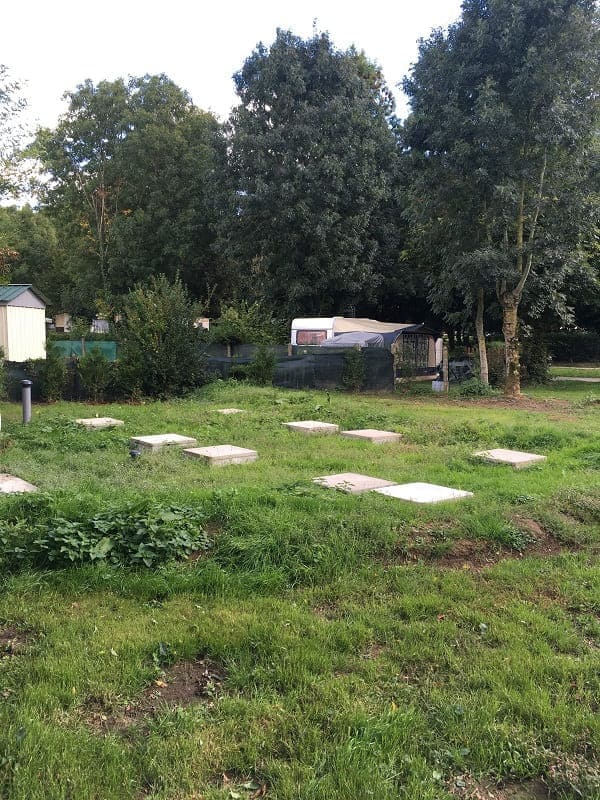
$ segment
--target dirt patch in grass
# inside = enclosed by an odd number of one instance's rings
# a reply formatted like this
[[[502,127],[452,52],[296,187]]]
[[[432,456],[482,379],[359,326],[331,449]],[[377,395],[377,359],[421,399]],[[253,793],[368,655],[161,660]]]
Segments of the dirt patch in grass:
[[[5,627],[0,627],[0,659],[23,653],[31,641],[31,633],[26,631],[21,630],[13,626],[7,626]]]
[[[561,542],[534,520],[516,516],[513,520],[516,526],[527,535],[528,543],[522,550],[512,548],[484,539],[471,539],[461,538],[441,540],[427,531],[413,531],[416,535],[407,543],[403,543],[388,563],[403,563],[426,562],[445,569],[459,569],[479,571],[508,559],[517,559],[527,556],[551,556],[578,550],[578,546]]]
[[[84,716],[86,723],[95,731],[100,733],[125,731],[132,727],[142,724],[162,711],[189,706],[200,703],[212,703],[219,696],[225,676],[224,669],[209,659],[194,659],[196,660],[180,661],[164,670],[141,694],[135,701],[123,707],[112,707],[97,698],[89,698],[85,705]]]
[[[386,646],[380,643],[372,642],[366,649],[362,651],[360,655],[361,659],[369,661],[376,660],[380,658],[387,650]]]
[[[312,610],[315,615],[320,618],[329,621],[340,619],[342,615],[340,610],[334,602],[323,602],[313,606]]]
[[[463,775],[456,778],[448,787],[449,794],[464,800],[548,800],[549,796],[548,788],[542,781],[536,780],[521,782],[509,782],[498,785],[491,783],[477,781],[469,776]]]
[[[231,772],[221,774],[221,781],[215,781],[215,785],[224,790],[228,791],[231,798],[245,798],[245,800],[257,800],[266,796],[268,789],[267,784],[261,781],[254,776],[245,776]]]

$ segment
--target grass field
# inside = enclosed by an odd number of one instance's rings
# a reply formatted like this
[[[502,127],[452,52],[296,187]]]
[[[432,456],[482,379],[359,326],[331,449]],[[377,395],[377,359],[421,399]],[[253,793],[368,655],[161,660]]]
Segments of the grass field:
[[[557,365],[552,366],[550,369],[550,375],[553,377],[591,377],[600,378],[600,365]]]
[[[0,538],[14,527],[28,541],[30,523],[63,526],[114,507],[115,514],[144,500],[196,509],[202,516],[212,549],[185,560],[137,570],[104,563],[59,569],[5,566],[0,599],[0,797],[15,800],[61,799],[248,800],[384,800],[600,798],[600,385],[569,383],[540,388],[519,404],[493,398],[472,401],[428,395],[370,396],[280,391],[217,382],[190,399],[141,405],[53,405],[36,407],[31,425],[21,426],[19,406],[3,404],[0,470],[36,483],[41,494],[0,499]],[[428,481],[475,492],[472,500],[419,507],[375,494],[351,496],[312,485],[312,477],[349,470],[399,482]],[[128,436],[173,431],[196,437],[201,445],[229,443],[259,450],[256,463],[212,469],[171,450],[131,459]],[[319,418],[347,428],[377,428],[402,432],[401,444],[377,446],[337,437],[307,437],[287,431],[281,422]],[[521,471],[479,462],[471,453],[494,445],[547,454],[545,464]],[[70,420],[96,414],[124,419],[125,428],[99,432],[80,431]],[[247,410],[243,415],[221,416],[215,409],[234,406]]]

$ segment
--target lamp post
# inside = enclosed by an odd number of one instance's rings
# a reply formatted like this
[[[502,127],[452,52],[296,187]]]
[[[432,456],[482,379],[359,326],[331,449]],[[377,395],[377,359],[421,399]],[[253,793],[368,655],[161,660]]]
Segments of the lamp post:
[[[28,424],[31,420],[31,393],[32,381],[27,379],[21,381],[22,391],[22,402],[23,424]]]

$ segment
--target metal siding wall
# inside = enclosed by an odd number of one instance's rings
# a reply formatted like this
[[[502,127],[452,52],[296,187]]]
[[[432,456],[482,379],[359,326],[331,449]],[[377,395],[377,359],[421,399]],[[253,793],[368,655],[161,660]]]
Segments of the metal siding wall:
[[[46,329],[45,324],[45,309],[40,309],[5,306],[8,335],[8,347],[6,351],[6,358],[11,361],[21,362],[31,359],[45,358]]]
[[[7,306],[0,306],[0,346],[3,350],[5,359],[9,360],[9,352],[7,330]]]

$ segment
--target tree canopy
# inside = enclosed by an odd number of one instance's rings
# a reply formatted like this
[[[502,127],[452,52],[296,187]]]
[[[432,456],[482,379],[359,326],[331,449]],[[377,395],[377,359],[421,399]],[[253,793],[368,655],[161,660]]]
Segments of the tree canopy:
[[[70,239],[72,271],[84,279],[75,283],[86,288],[78,302],[91,308],[95,297],[111,298],[122,294],[137,281],[161,273],[173,277],[178,273],[197,290],[219,278],[210,249],[211,239],[209,218],[212,206],[207,202],[209,182],[218,148],[223,146],[218,123],[212,115],[195,109],[188,95],[163,74],[95,84],[87,80],[69,95],[69,108],[54,131],[44,130],[38,134],[37,151],[51,178],[43,200],[62,226],[63,236]]]
[[[17,194],[21,187],[17,169],[19,149],[22,145],[26,130],[23,120],[22,114],[27,104],[22,92],[20,83],[11,77],[8,67],[0,63],[0,198],[12,194]]]
[[[586,165],[598,117],[599,62],[599,29],[593,0],[465,0],[461,19],[445,33],[436,30],[420,47],[419,59],[405,85],[413,109],[405,129],[405,145],[414,163],[411,210],[418,234],[436,245],[436,252],[442,256],[441,281],[458,289],[467,304],[478,290],[493,286],[503,312],[503,328],[506,344],[507,394],[519,394],[518,310],[523,298],[531,311],[541,311],[560,286],[575,259],[587,221]]]
[[[272,46],[259,45],[234,78],[240,101],[230,120],[230,210],[224,230],[225,253],[239,265],[243,282],[254,299],[265,299],[292,314],[339,311],[376,292],[383,280],[376,217],[390,199],[396,144],[392,128],[393,103],[379,69],[356,50],[337,51],[326,33],[304,40],[280,29]]]

